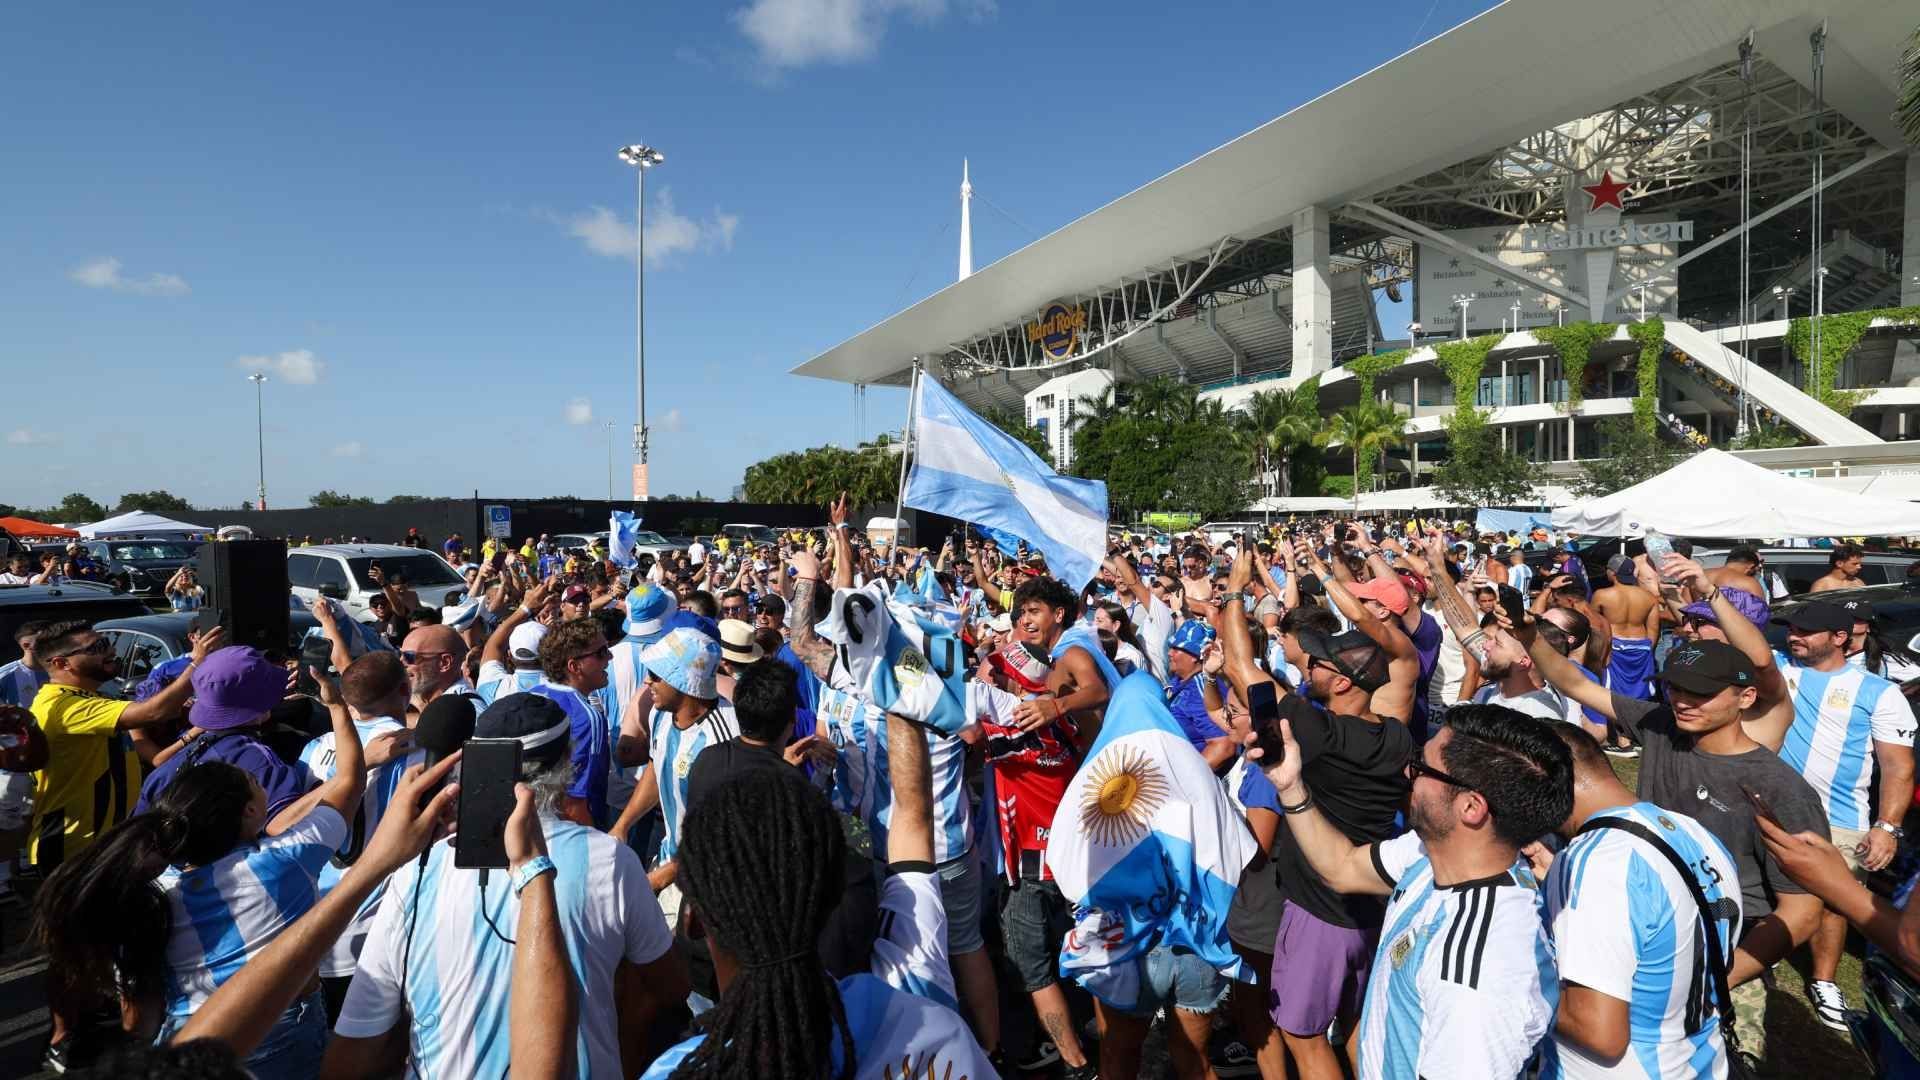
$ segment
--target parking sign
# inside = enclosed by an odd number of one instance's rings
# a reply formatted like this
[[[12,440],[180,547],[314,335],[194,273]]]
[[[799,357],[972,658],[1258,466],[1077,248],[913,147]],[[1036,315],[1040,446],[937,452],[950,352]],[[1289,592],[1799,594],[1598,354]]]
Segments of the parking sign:
[[[487,535],[494,538],[507,538],[511,536],[511,511],[507,505],[487,505],[485,508]]]

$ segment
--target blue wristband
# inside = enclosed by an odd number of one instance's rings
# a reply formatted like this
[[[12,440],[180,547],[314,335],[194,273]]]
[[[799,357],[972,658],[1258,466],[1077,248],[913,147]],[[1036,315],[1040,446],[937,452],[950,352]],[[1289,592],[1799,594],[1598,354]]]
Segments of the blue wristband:
[[[516,898],[533,879],[543,874],[551,872],[557,874],[557,867],[547,855],[539,855],[525,863],[511,874],[511,887]]]

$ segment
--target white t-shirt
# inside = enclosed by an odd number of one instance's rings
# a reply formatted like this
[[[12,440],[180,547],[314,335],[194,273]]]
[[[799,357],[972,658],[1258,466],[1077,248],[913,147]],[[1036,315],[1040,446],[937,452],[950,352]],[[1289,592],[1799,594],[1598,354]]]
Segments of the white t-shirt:
[[[505,871],[494,871],[483,895],[476,870],[454,868],[451,840],[433,846],[424,876],[412,859],[389,881],[389,900],[380,906],[334,1032],[350,1038],[378,1038],[410,1014],[408,1077],[506,1077],[509,1068],[512,947],[500,935],[513,938],[520,908]],[[581,993],[572,1072],[585,1076],[622,1076],[614,975],[620,961],[649,964],[669,951],[674,941],[635,852],[607,834],[560,818],[542,815],[549,853],[557,868],[554,885],[561,930]],[[400,1000],[404,968],[406,1001]]]
[[[1174,628],[1174,619],[1172,609],[1157,597],[1150,594],[1146,605],[1134,605],[1130,612],[1140,639],[1150,673],[1164,685],[1170,677],[1167,660],[1167,642]]]
[[[484,661],[481,666],[474,692],[489,706],[501,696],[529,690],[541,684],[545,676],[539,668],[525,669],[513,669],[498,661]]]
[[[350,860],[357,857],[376,830],[406,768],[425,757],[417,752],[366,770],[367,777],[363,797],[337,855]],[[320,974],[326,978],[353,975],[359,951],[386,889],[384,880],[369,896],[320,964]],[[335,776],[336,742],[334,733],[330,731],[310,741],[298,757],[318,785]],[[363,746],[371,740],[393,732],[405,730],[405,724],[388,716],[354,722]],[[324,898],[346,873],[337,858],[328,860],[318,876],[318,895]]]
[[[1372,846],[1375,867],[1393,887],[1367,988],[1356,1048],[1357,1074],[1363,1080],[1473,1080],[1517,1076],[1549,1029],[1559,996],[1553,950],[1541,918],[1542,898],[1523,862],[1490,879],[1441,887],[1435,884],[1432,867],[1418,835],[1410,832]]]
[[[1500,705],[1531,716],[1575,724],[1581,724],[1583,717],[1577,702],[1551,686],[1539,688],[1520,695],[1510,697],[1502,694],[1497,684],[1489,683],[1476,691],[1472,698],[1473,703]]]
[[[891,873],[881,884],[879,898],[878,933],[873,946],[871,972],[894,987],[957,1009],[957,992],[949,962],[945,908],[938,877],[926,872]]]

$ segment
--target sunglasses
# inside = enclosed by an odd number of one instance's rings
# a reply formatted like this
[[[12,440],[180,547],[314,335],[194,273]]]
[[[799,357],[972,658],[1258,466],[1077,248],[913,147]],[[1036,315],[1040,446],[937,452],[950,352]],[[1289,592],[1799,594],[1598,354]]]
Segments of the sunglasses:
[[[590,659],[611,660],[613,655],[609,646],[602,645],[599,649],[581,653],[573,658],[579,660]]]
[[[749,610],[746,605],[723,605],[720,609],[723,615],[735,617],[745,615]]]
[[[1475,790],[1473,786],[1425,763],[1423,759],[1416,755],[1408,760],[1405,767],[1405,774],[1410,781],[1423,775],[1448,785],[1468,791]]]
[[[76,647],[46,658],[50,660],[81,655],[93,654],[95,655],[111,653],[113,649],[113,644],[111,640],[100,636],[87,645]]]
[[[443,651],[425,651],[399,650],[398,655],[405,665],[412,666],[429,657],[452,655]]]

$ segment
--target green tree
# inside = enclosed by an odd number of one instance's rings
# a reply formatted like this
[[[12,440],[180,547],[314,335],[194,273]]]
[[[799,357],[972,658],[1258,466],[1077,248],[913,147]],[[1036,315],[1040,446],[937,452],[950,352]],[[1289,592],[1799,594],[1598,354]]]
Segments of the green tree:
[[[47,511],[46,518],[54,522],[78,524],[100,521],[108,516],[108,512],[103,505],[82,493],[67,494],[58,505]]]
[[[1589,498],[1606,496],[1656,476],[1681,462],[1688,455],[1665,440],[1656,431],[1647,431],[1623,418],[1615,417],[1600,422],[1597,429],[1601,450],[1600,456],[1579,464],[1580,472],[1569,487],[1575,494]]]
[[[344,508],[374,506],[374,500],[368,497],[350,496],[327,489],[323,489],[310,496],[309,505],[315,508]]]
[[[1351,454],[1354,464],[1355,489],[1362,492],[1368,491],[1375,457],[1382,457],[1387,449],[1405,442],[1406,417],[1388,405],[1368,399],[1342,409],[1327,419],[1326,425],[1316,436],[1316,442],[1321,446],[1338,445]]]
[[[1432,487],[1441,496],[1466,507],[1494,507],[1530,505],[1537,500],[1534,491],[1535,467],[1522,456],[1508,452],[1501,446],[1497,430],[1482,423],[1469,422],[1456,426],[1449,438],[1449,458],[1434,470]]]
[[[1046,436],[1037,428],[1027,423],[1023,415],[1009,408],[993,407],[979,414],[990,424],[1019,441],[1037,454],[1042,460],[1052,464],[1052,450],[1047,443]]]
[[[1806,438],[1796,429],[1787,424],[1761,422],[1750,427],[1746,435],[1735,438],[1728,443],[1729,450],[1753,450],[1802,446]]]
[[[832,445],[779,454],[748,467],[743,478],[743,487],[748,501],[827,505],[842,491],[847,492],[855,506],[892,502],[898,491],[900,456],[888,446],[873,446],[850,450]]]
[[[1292,456],[1298,449],[1311,444],[1319,426],[1317,380],[1310,380],[1296,387],[1254,392],[1242,406],[1239,421],[1244,437],[1254,450],[1255,467],[1260,475],[1277,474],[1278,495],[1283,498],[1291,495]]]
[[[434,501],[434,497],[420,495],[402,494],[396,494],[383,501],[387,505],[406,505]]]
[[[187,501],[162,490],[157,489],[149,492],[129,493],[122,496],[116,508],[115,513],[141,511],[158,514],[181,513],[190,512],[193,508]]]

